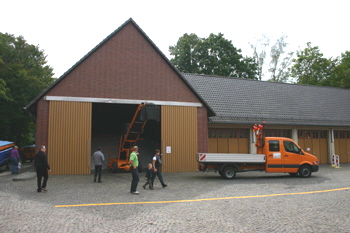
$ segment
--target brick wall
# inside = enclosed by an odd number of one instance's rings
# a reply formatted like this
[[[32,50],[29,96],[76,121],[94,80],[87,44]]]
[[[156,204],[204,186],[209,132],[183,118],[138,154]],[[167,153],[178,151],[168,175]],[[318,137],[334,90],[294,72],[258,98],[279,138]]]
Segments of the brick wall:
[[[36,152],[38,151],[40,146],[44,144],[47,148],[48,142],[48,129],[49,109],[49,102],[42,99],[37,103],[37,109],[36,128],[36,143],[35,141],[36,147]],[[48,147],[47,154],[49,157],[49,149]]]
[[[82,63],[70,73],[47,94],[47,95],[109,98],[132,99],[141,99],[171,101],[199,102],[198,98],[194,95],[190,89],[173,70],[167,63],[138,31],[133,24],[128,24],[120,31],[93,53]]]
[[[201,103],[197,97],[181,78],[143,36],[134,25],[132,22],[125,26],[77,66],[49,91],[46,95],[53,96],[86,97],[146,100],[192,102]],[[37,115],[36,145],[47,145],[49,103],[42,99],[38,102]],[[207,112],[205,107],[198,109],[198,149],[202,152],[207,151]]]

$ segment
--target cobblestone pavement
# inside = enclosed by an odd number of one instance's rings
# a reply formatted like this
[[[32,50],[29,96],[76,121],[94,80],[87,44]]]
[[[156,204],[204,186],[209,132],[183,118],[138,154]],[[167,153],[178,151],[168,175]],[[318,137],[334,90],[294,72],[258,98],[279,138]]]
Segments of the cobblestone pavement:
[[[105,170],[102,177],[103,183],[93,183],[93,175],[61,175],[49,176],[47,193],[36,193],[36,177],[31,167],[21,170],[21,175],[12,175],[8,172],[0,173],[0,232],[164,232],[238,232],[242,233],[267,232],[326,232],[350,232],[350,163],[339,169],[332,168],[328,165],[322,165],[319,172],[315,173],[309,178],[291,177],[287,174],[273,174],[261,172],[238,173],[234,180],[225,180],[215,173],[192,172],[188,173],[165,173],[164,178],[169,187],[162,188],[158,180],[155,180],[155,190],[143,189],[145,172],[140,174],[139,195],[130,194],[131,173],[121,173],[113,174]],[[68,205],[91,204],[79,206]]]

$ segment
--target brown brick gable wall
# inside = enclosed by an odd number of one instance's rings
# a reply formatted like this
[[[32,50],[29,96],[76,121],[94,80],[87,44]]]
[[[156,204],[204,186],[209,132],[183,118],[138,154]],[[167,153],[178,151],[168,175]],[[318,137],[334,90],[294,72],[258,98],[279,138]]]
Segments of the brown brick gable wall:
[[[105,98],[140,99],[192,102],[199,102],[198,99],[187,86],[169,66],[132,24],[128,24],[101,47],[70,73],[48,93],[48,95],[57,96],[94,97]]]
[[[53,88],[46,95],[53,96],[90,97],[103,98],[134,99],[142,99],[168,101],[193,102],[200,102],[196,96],[177,74],[142,35],[133,24],[129,23],[116,34],[106,42],[78,66],[68,74]],[[49,103],[42,99],[38,101],[36,142],[37,146],[42,145],[47,145]],[[198,150],[201,152],[207,152],[207,112],[204,106],[198,109]]]

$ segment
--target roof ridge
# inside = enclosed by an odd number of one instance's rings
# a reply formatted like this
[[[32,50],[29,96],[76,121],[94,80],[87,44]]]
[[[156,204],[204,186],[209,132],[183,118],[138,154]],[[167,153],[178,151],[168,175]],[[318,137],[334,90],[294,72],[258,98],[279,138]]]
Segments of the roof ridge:
[[[350,91],[350,88],[334,87],[327,86],[323,86],[304,84],[290,83],[280,82],[265,80],[261,80],[251,79],[236,77],[223,76],[215,75],[200,74],[194,73],[182,73],[183,75],[187,75],[187,76],[191,75],[199,77],[210,77],[214,78],[231,79],[258,82],[280,85],[286,84],[284,85],[302,86],[316,88],[317,88],[336,89]]]

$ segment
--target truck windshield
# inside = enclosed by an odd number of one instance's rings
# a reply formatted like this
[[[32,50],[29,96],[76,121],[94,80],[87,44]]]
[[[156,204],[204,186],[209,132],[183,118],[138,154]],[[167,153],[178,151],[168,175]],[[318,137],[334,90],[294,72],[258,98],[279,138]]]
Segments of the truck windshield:
[[[300,151],[299,147],[294,144],[293,142],[289,141],[285,141],[283,142],[285,151],[293,153],[298,153],[299,155]]]

